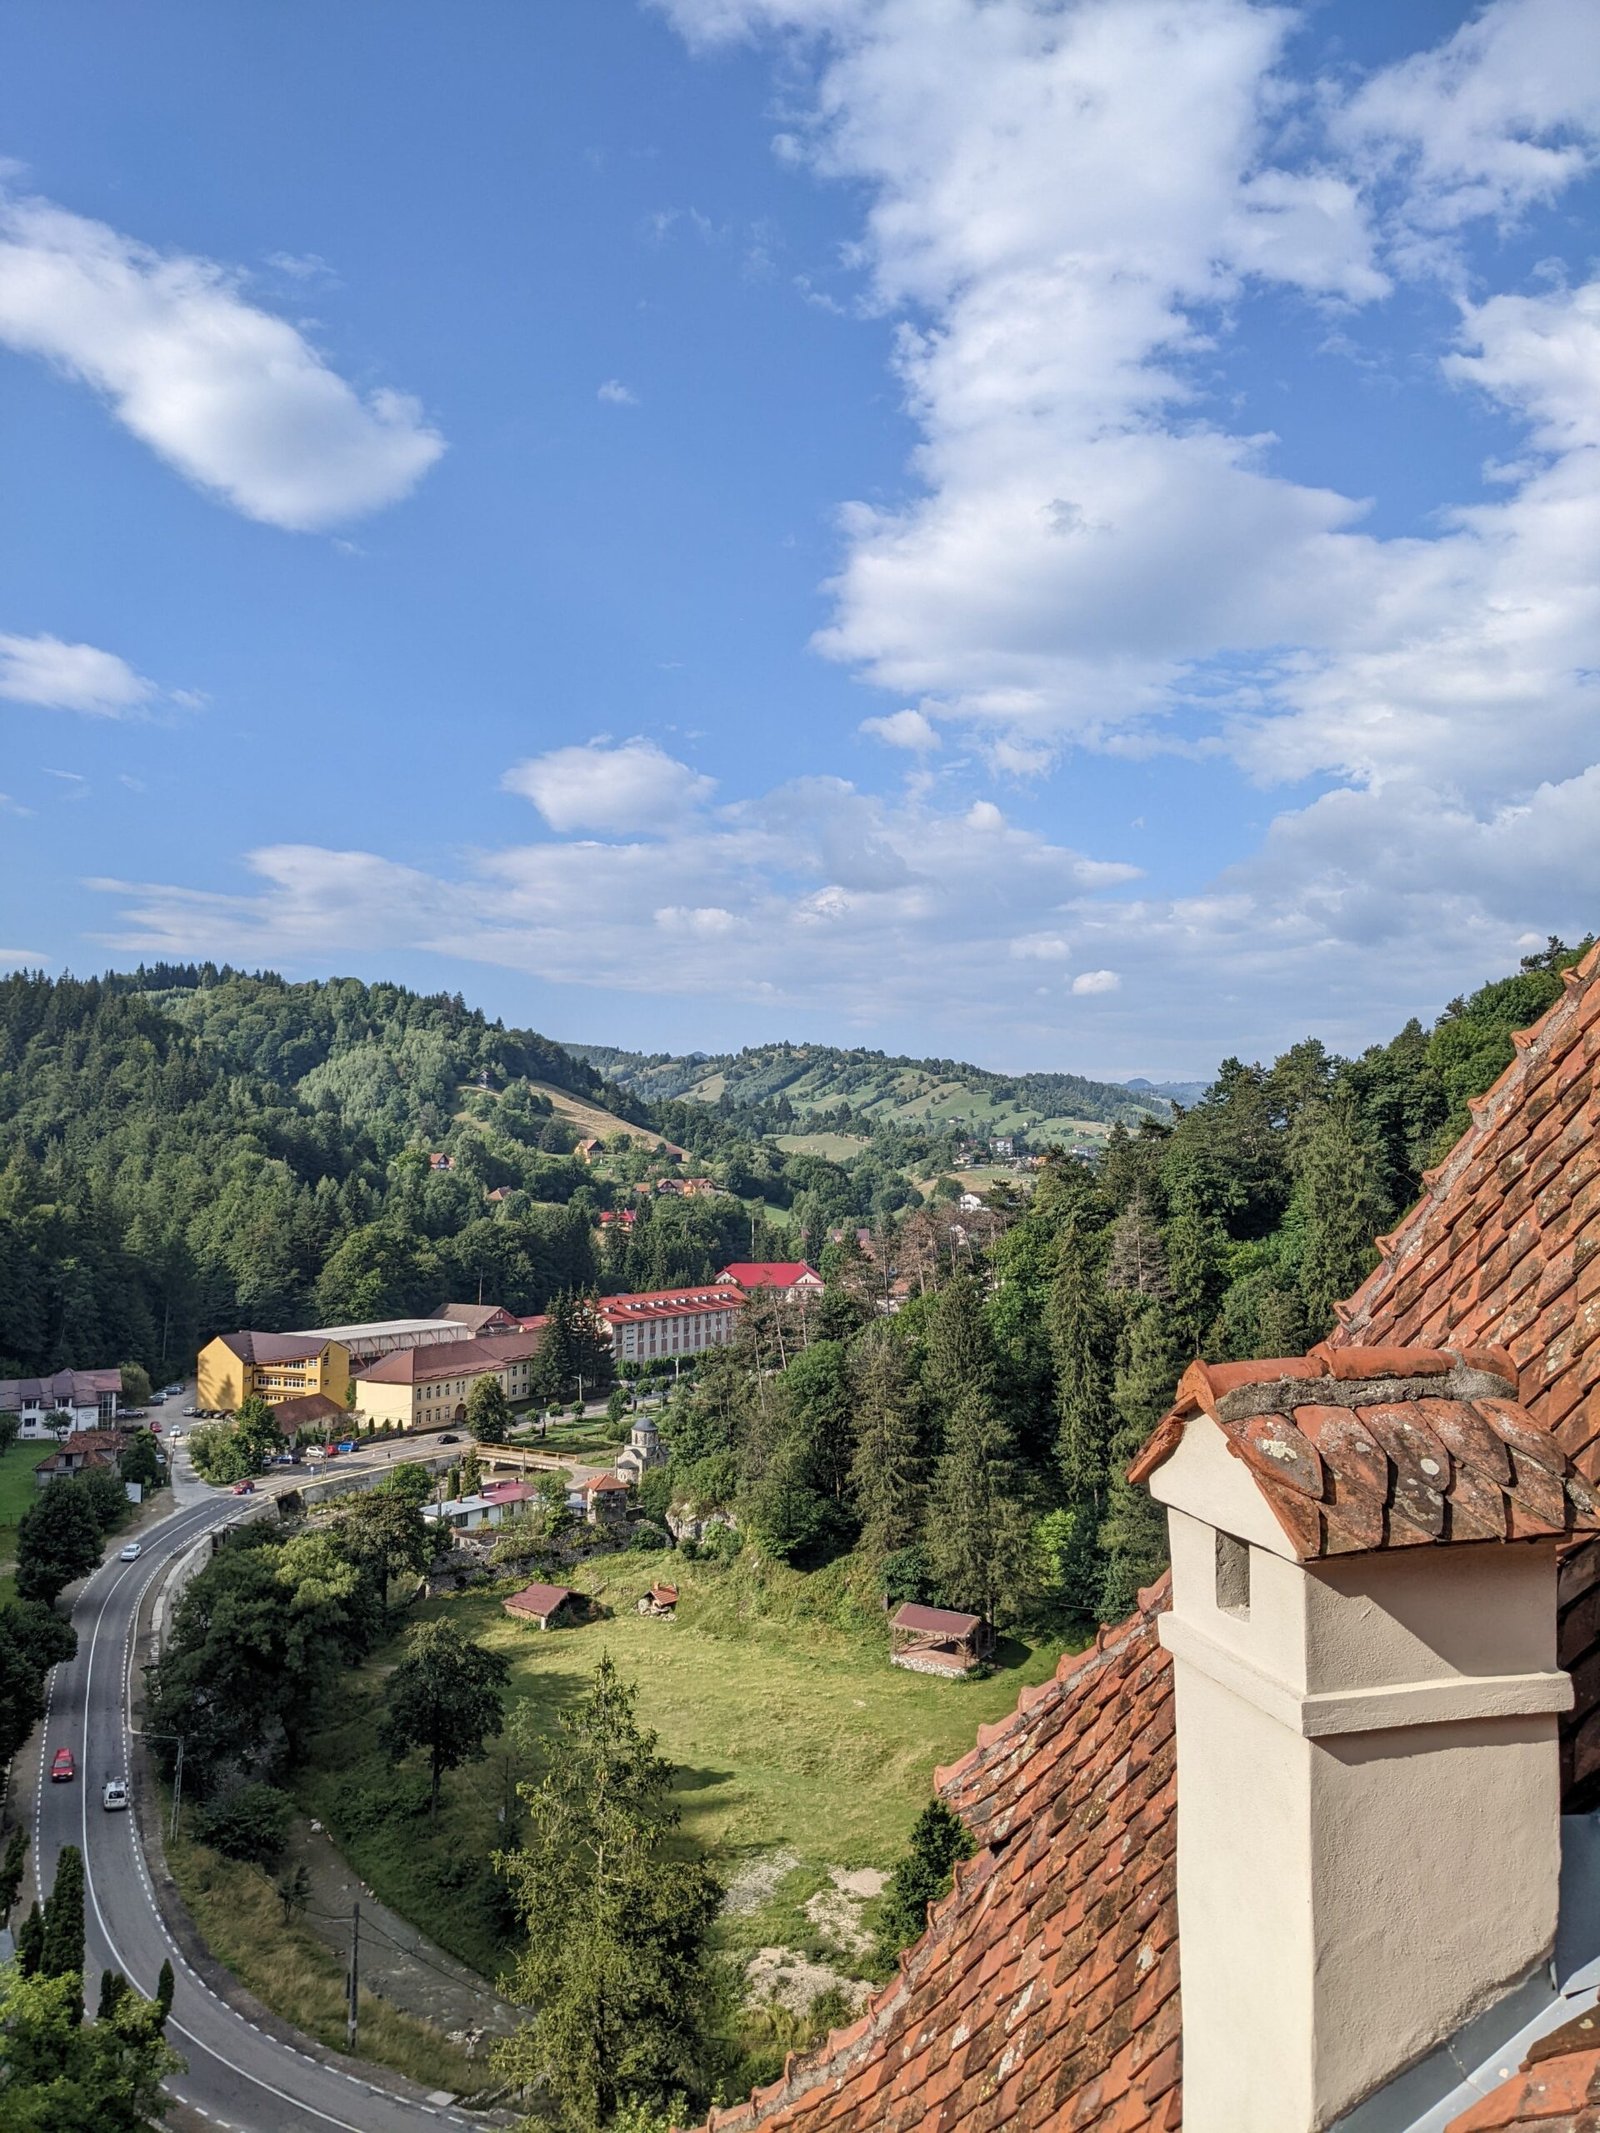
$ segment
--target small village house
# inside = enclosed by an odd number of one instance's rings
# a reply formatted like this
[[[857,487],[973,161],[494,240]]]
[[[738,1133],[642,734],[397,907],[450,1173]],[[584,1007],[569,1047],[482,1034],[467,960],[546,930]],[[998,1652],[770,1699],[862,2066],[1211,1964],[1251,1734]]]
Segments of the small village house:
[[[567,1494],[568,1509],[593,1526],[614,1526],[626,1519],[629,1485],[615,1474],[599,1474],[572,1485]]]
[[[470,1337],[477,1338],[488,1334],[514,1332],[518,1325],[517,1319],[501,1305],[478,1303],[447,1303],[440,1306],[431,1314],[433,1319],[452,1323],[464,1327]]]
[[[129,1434],[115,1430],[87,1430],[74,1432],[63,1441],[61,1448],[42,1459],[34,1470],[35,1485],[41,1489],[58,1478],[70,1478],[82,1472],[100,1469],[115,1471],[119,1455],[129,1442]]]
[[[287,1445],[294,1446],[301,1442],[316,1443],[332,1437],[336,1429],[341,1433],[350,1423],[350,1412],[343,1403],[321,1393],[312,1393],[283,1400],[273,1408],[273,1420]]]
[[[637,1612],[652,1618],[669,1620],[674,1619],[679,1596],[678,1588],[670,1584],[658,1583],[651,1586],[637,1604]]]

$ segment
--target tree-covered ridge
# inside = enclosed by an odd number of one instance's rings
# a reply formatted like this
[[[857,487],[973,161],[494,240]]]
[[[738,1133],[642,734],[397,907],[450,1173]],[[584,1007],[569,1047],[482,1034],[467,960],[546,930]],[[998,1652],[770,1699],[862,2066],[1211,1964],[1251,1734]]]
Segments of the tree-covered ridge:
[[[240,1325],[282,1328],[433,1308],[446,1294],[476,1295],[478,1285],[529,1312],[563,1289],[588,1286],[597,1274],[591,1219],[574,1198],[586,1185],[569,1133],[525,1078],[503,1083],[489,1124],[456,1114],[484,1089],[460,1086],[525,1067],[590,1079],[543,1039],[498,1030],[449,1001],[424,1001],[398,988],[284,986],[277,979],[163,970],[93,981],[20,975],[0,980],[0,1373],[138,1360],[167,1375],[215,1332]],[[500,1185],[523,1196],[512,1220],[495,1220],[486,1194]],[[429,1171],[428,1148],[458,1149],[453,1171]]]
[[[799,1123],[846,1106],[861,1127],[951,1124],[985,1135],[1058,1126],[1070,1120],[1136,1123],[1141,1116],[1167,1116],[1165,1100],[1070,1073],[1001,1074],[949,1059],[914,1059],[871,1050],[778,1042],[747,1048],[735,1054],[641,1054],[579,1044],[569,1049],[651,1104],[681,1098],[736,1106],[785,1106],[782,1116]]]
[[[205,966],[158,966],[109,983],[138,990],[202,1039],[233,1068],[296,1093],[317,1109],[335,1108],[347,1124],[371,1134],[385,1155],[421,1137],[442,1137],[460,1105],[460,1089],[469,1083],[500,1089],[520,1080],[549,1083],[591,1100],[604,1098],[603,1084],[594,1069],[539,1033],[491,1022],[456,995],[421,996],[401,986],[344,979],[290,983],[272,973],[252,974]]]
[[[1513,1057],[1512,1037],[1560,996],[1560,971],[1580,954],[1555,943],[1516,975],[1452,1003],[1430,1033],[1414,1020],[1389,1043],[1344,1061],[1308,1039],[1267,1067],[1226,1060],[1205,1098],[1170,1121],[1114,1128],[1100,1162],[1049,1159],[1029,1202],[994,1210],[999,1233],[983,1247],[977,1218],[913,1213],[892,1241],[899,1267],[915,1271],[916,1291],[893,1318],[876,1314],[880,1275],[848,1238],[822,1255],[829,1283],[798,1358],[782,1307],[746,1305],[735,1351],[713,1358],[662,1419],[672,1464],[645,1489],[699,1508],[728,1507],[768,1552],[804,1565],[849,1552],[857,1581],[873,1600],[919,1597],[1013,1621],[1043,1614],[1118,1620],[1164,1561],[1164,1526],[1148,1495],[1123,1479],[1189,1361],[1299,1354],[1334,1326],[1334,1308],[1376,1263],[1373,1240],[1417,1198],[1423,1167],[1437,1161],[1468,1123],[1467,1101],[1488,1087]]]

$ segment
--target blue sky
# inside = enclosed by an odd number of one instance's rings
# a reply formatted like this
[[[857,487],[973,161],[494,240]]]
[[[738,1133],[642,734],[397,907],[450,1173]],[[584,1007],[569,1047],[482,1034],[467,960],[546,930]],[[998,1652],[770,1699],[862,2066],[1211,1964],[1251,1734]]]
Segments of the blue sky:
[[[603,0],[569,6],[84,4],[18,0],[0,105],[0,944],[7,959],[81,971],[166,955],[405,979],[564,1036],[674,1050],[792,1035],[1099,1073],[1190,1073],[1316,1031],[1344,1049],[1371,1040],[1600,910],[1600,286],[1596,238],[1600,22],[1568,0],[1269,8],[1233,0]]]

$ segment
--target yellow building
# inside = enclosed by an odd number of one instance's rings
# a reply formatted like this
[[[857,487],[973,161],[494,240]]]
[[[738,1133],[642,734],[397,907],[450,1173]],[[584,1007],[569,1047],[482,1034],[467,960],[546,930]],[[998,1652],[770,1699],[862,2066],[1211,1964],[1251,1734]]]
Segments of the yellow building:
[[[257,1395],[273,1406],[287,1399],[319,1392],[345,1406],[352,1375],[349,1350],[339,1341],[313,1335],[289,1335],[245,1331],[216,1336],[199,1354],[196,1407],[205,1412],[233,1413],[246,1398]]]
[[[356,1410],[360,1417],[383,1427],[411,1430],[441,1429],[465,1423],[467,1400],[475,1383],[487,1376],[497,1377],[508,1399],[514,1403],[528,1399],[530,1365],[543,1328],[392,1352],[359,1373],[356,1379]]]

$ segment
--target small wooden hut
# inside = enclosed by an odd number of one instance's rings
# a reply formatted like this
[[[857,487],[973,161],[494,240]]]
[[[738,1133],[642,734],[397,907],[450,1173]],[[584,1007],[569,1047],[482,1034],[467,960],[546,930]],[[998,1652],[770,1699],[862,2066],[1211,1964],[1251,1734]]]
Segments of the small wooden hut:
[[[890,1622],[892,1663],[916,1671],[951,1676],[965,1675],[989,1656],[994,1646],[994,1632],[989,1624],[974,1615],[907,1602],[896,1611]]]
[[[538,1582],[529,1585],[507,1598],[503,1604],[506,1612],[521,1620],[532,1622],[541,1630],[549,1629],[577,1597],[572,1589]]]

